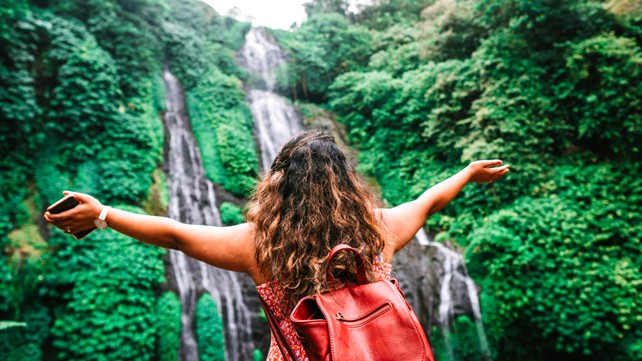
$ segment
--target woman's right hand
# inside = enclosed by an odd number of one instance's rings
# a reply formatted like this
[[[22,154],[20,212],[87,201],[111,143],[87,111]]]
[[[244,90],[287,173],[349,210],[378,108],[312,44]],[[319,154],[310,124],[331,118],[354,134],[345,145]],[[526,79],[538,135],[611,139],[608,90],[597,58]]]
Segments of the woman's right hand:
[[[510,165],[501,166],[502,162],[501,160],[481,160],[472,162],[466,167],[469,174],[469,181],[479,183],[489,182],[491,183],[501,178],[509,172]]]
[[[67,233],[76,233],[95,227],[94,223],[94,219],[97,219],[104,206],[99,201],[90,195],[76,192],[64,191],[63,195],[73,194],[73,195],[80,203],[73,208],[61,213],[53,214],[49,212],[45,212],[43,217],[46,221]]]

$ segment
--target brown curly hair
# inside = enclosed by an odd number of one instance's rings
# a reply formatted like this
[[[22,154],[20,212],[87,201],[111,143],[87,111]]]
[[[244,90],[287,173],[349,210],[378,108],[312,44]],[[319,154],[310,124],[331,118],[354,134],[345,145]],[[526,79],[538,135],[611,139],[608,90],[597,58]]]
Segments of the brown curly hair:
[[[372,262],[383,250],[384,242],[379,224],[373,212],[379,205],[376,197],[332,137],[320,131],[307,131],[299,134],[284,145],[252,196],[246,220],[255,226],[255,257],[262,273],[272,276],[284,289],[288,296],[283,305],[291,309],[300,297],[326,292],[330,289],[326,281],[326,257],[333,246],[344,243],[358,249],[364,257],[369,280],[374,281]],[[344,253],[333,261],[333,271],[338,278],[347,277],[353,272],[352,256]]]

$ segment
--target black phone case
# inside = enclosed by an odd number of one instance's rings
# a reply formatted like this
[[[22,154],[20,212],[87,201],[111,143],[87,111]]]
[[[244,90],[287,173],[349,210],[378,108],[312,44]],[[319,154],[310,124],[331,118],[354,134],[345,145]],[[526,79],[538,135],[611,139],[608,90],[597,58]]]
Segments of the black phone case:
[[[98,228],[94,227],[93,227],[86,230],[74,233],[71,235],[75,238],[78,239],[78,240],[83,238]]]
[[[73,208],[79,204],[79,202],[75,197],[71,196],[71,197],[61,199],[61,200],[55,203],[49,208],[47,209],[50,213],[55,214],[61,213],[68,210]]]

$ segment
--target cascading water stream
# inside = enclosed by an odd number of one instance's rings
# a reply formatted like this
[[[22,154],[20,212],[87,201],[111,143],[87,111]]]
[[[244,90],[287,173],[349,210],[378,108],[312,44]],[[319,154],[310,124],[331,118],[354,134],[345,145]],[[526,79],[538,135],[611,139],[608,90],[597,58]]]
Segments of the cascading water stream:
[[[479,303],[478,292],[473,280],[468,275],[462,256],[458,253],[446,247],[440,243],[431,241],[428,237],[423,227],[415,236],[421,245],[436,248],[443,259],[442,267],[443,271],[443,275],[440,281],[439,302],[438,317],[440,326],[443,330],[444,342],[449,360],[453,360],[454,356],[450,340],[450,326],[455,316],[455,306],[452,294],[453,284],[454,278],[464,282],[467,297],[471,307],[477,330],[481,352],[485,360],[491,360],[490,352],[485,332],[483,326],[482,317]]]
[[[251,334],[251,326],[250,313],[242,295],[241,279],[242,275],[215,268],[186,256],[182,251],[170,250],[170,262],[177,284],[182,307],[181,322],[182,326],[180,360],[185,361],[195,361],[199,360],[197,342],[194,330],[194,319],[197,297],[206,292],[210,293],[218,306],[225,325],[226,359],[230,361],[250,360],[254,346]],[[169,193],[170,194],[169,217],[184,223],[215,226],[221,226],[220,215],[216,205],[216,196],[213,185],[205,176],[199,151],[185,111],[183,91],[179,82],[166,68],[163,73],[166,89],[166,101],[167,111],[164,118],[168,138],[166,152]]]
[[[468,290],[475,319],[475,323],[480,344],[480,350],[485,360],[489,361],[492,360],[488,343],[481,316],[481,312],[478,295],[474,282],[470,278],[466,278],[466,283]]]
[[[249,71],[251,78],[247,85],[247,97],[255,122],[257,136],[261,152],[261,164],[264,169],[268,169],[281,146],[302,129],[300,117],[290,102],[285,98],[276,93],[277,83],[277,76],[281,66],[285,65],[287,59],[286,55],[273,38],[265,30],[258,28],[253,28],[246,34],[245,43],[237,55],[238,62]]]

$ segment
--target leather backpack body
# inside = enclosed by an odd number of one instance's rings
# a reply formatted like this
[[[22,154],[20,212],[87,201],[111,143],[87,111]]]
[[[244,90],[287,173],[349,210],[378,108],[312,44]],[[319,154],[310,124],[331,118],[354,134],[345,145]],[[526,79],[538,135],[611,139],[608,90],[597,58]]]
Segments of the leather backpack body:
[[[344,286],[328,293],[301,298],[291,313],[290,319],[310,361],[400,361],[434,361],[433,355],[423,329],[400,289],[396,279],[384,279],[368,284],[362,256],[357,250],[347,245],[342,244],[334,247],[328,257],[328,284],[332,286],[334,282],[331,265],[333,258],[340,252],[354,252],[356,263],[356,284]],[[272,328],[284,357],[297,360],[279,331]]]

